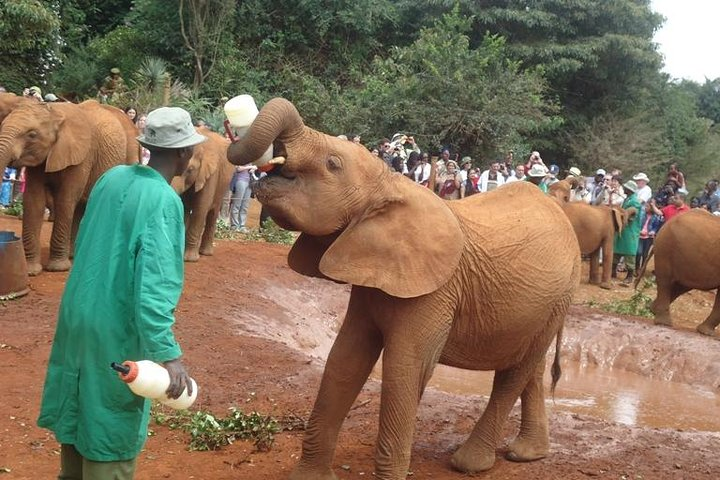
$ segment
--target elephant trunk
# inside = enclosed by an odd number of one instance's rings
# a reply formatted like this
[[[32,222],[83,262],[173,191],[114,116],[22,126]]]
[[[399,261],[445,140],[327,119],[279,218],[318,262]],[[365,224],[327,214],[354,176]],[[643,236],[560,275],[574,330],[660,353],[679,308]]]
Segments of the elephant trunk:
[[[0,136],[0,173],[4,172],[5,168],[14,160],[13,156],[14,152],[13,151],[14,141],[17,135],[17,133],[13,131],[8,131],[3,128],[3,132]]]
[[[259,159],[272,143],[277,139],[286,142],[300,134],[304,128],[304,124],[297,110],[291,102],[282,98],[274,98],[265,104],[251,126],[247,134],[237,143],[230,145],[227,152],[227,157],[230,162],[236,165],[244,165]]]

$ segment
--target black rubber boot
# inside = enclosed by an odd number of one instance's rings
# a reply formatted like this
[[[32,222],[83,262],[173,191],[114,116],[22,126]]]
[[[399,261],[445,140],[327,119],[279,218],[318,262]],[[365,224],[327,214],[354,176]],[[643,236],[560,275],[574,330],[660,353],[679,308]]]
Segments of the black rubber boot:
[[[627,275],[623,281],[621,282],[621,286],[628,287],[632,285],[633,283],[634,276],[634,272],[632,270],[628,270]]]

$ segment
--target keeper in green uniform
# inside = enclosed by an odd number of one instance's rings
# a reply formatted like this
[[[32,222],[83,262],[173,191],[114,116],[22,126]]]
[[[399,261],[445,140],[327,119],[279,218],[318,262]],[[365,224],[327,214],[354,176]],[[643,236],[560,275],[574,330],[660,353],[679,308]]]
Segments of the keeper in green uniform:
[[[642,206],[637,196],[638,187],[635,181],[629,180],[623,186],[626,197],[621,207],[629,214],[634,213],[633,220],[629,222],[622,230],[621,234],[616,234],[614,241],[614,251],[612,267],[612,273],[616,272],[617,266],[622,256],[625,260],[625,267],[627,271],[626,277],[621,284],[623,286],[630,286],[633,282],[635,261],[639,243],[639,237],[642,221],[641,216]]]
[[[176,399],[191,383],[180,359],[181,351],[171,329],[183,282],[184,216],[181,201],[169,184],[173,176],[180,175],[187,167],[194,146],[207,139],[195,131],[189,114],[184,109],[163,107],[148,114],[145,133],[137,140],[152,153],[148,165],[118,166],[105,173],[92,190],[76,243],[74,263],[65,287],[48,367],[38,425],[52,430],[61,446],[61,480],[124,480],[133,478],[136,458],[145,443],[151,401],[135,395],[110,367],[111,362],[148,359],[162,364],[168,369],[171,382],[166,394]]]

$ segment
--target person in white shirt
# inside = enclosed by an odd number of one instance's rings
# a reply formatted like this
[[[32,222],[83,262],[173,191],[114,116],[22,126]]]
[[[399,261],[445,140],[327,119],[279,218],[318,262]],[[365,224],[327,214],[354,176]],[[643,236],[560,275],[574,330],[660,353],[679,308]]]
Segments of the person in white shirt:
[[[415,168],[413,173],[415,182],[427,187],[430,176],[431,168],[428,153],[424,152],[420,156],[420,162]]]
[[[525,165],[520,165],[516,166],[514,170],[507,179],[505,183],[509,183],[517,181],[521,181],[526,179],[525,170]]]
[[[639,201],[643,204],[649,201],[652,197],[652,190],[648,183],[649,183],[649,179],[645,173],[641,172],[631,178],[637,183],[638,189],[636,195]]]
[[[464,185],[468,178],[468,173],[472,166],[472,158],[468,156],[463,157],[460,163],[460,173],[461,180]]]
[[[499,162],[493,162],[490,166],[490,168],[482,173],[478,182],[480,192],[489,192],[503,185],[505,182],[503,175],[499,172],[500,168]]]

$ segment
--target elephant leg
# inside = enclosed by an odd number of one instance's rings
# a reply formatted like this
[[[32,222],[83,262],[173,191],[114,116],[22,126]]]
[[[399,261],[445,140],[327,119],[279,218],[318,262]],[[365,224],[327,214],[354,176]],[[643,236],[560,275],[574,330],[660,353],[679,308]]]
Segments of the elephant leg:
[[[712,336],[714,335],[715,329],[720,323],[720,289],[716,294],[714,304],[712,309],[709,315],[704,322],[697,326],[696,330],[700,333],[705,335]]]
[[[603,263],[602,281],[599,287],[606,289],[611,289],[610,283],[611,279],[616,277],[614,259],[613,237],[611,236],[605,240],[602,247]]]
[[[189,226],[186,231],[186,239],[184,260],[188,262],[197,262],[199,259],[199,250],[200,240],[203,230],[205,227],[205,211],[194,210],[190,216]]]
[[[73,218],[70,243],[69,258],[73,259],[74,253],[75,243],[80,223],[84,214],[86,205],[83,202],[76,207]]]
[[[302,454],[299,464],[290,476],[290,480],[337,480],[331,468],[339,430],[345,417],[366,381],[382,350],[382,337],[376,327],[361,314],[365,306],[355,295],[351,295],[346,317],[329,354],[318,394],[303,439]]]
[[[23,197],[22,236],[28,271],[29,275],[33,276],[42,272],[42,268],[40,252],[40,236],[43,223],[46,201],[46,188],[44,184],[44,173],[36,168],[28,168],[26,171],[26,190]]]
[[[656,298],[652,303],[650,308],[655,316],[654,323],[659,325],[672,326],[672,320],[670,314],[670,306],[673,301],[681,295],[689,291],[690,289],[674,282],[668,282],[658,277],[657,282],[657,294]]]
[[[69,198],[59,195],[57,200],[54,205],[55,211],[55,217],[52,230],[50,246],[50,257],[47,265],[45,269],[48,271],[65,271],[69,270],[71,266],[70,255],[70,249],[71,233],[73,226],[73,220],[75,212],[76,202]]]
[[[521,395],[521,424],[519,434],[510,445],[506,458],[513,461],[531,461],[546,457],[549,450],[549,437],[548,420],[546,411],[543,381],[545,362],[543,358]]]
[[[206,218],[204,231],[201,240],[199,253],[202,255],[209,256],[213,255],[214,249],[214,239],[219,212],[217,208],[213,207],[207,214]]]
[[[589,272],[590,270],[589,281],[590,284],[600,284],[599,254],[600,256],[599,249],[590,254],[590,265]]]

